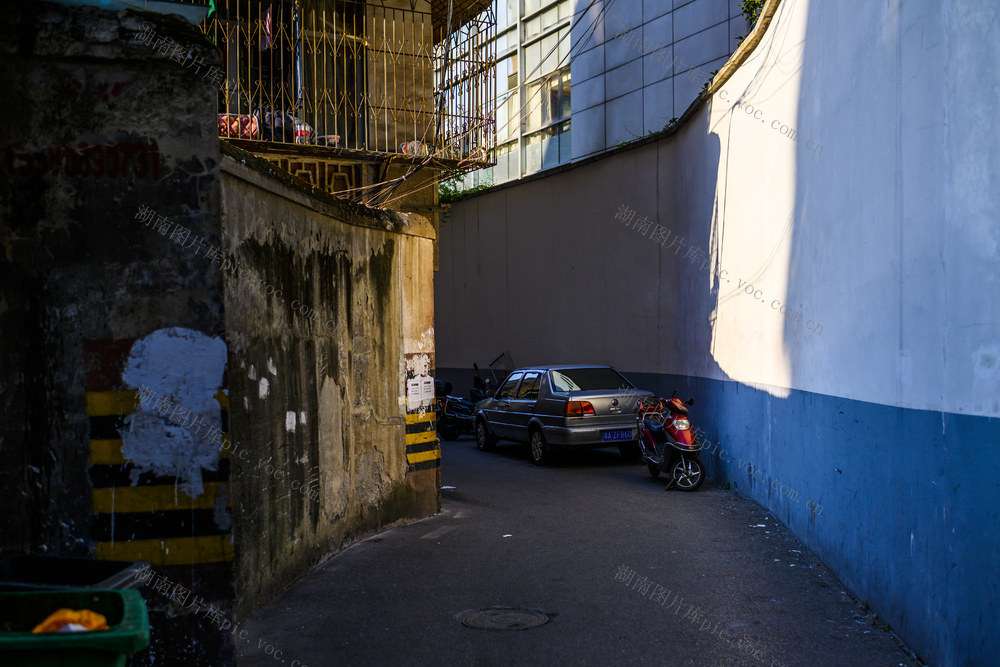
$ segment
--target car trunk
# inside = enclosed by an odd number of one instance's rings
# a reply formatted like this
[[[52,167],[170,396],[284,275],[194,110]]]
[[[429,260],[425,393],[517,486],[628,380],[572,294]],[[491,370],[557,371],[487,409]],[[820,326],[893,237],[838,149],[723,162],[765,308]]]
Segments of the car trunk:
[[[596,425],[617,425],[621,424],[634,425],[635,418],[634,405],[639,396],[651,396],[650,392],[641,390],[631,389],[621,390],[581,390],[562,393],[569,401],[589,401],[593,406],[595,414],[571,418],[582,423]]]

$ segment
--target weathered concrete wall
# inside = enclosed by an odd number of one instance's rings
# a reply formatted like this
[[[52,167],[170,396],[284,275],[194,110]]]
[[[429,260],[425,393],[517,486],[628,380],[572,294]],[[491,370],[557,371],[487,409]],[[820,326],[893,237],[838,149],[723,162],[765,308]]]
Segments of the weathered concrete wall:
[[[406,380],[418,359],[425,363],[425,373],[433,370],[432,256],[434,231],[425,218],[376,212],[332,199],[310,197],[290,178],[277,179],[267,163],[234,151],[223,160],[222,213],[227,246],[226,319],[229,344],[232,428],[233,497],[238,613],[248,613],[324,556],[362,534],[399,519],[428,515],[438,509],[438,453],[428,404],[407,409]],[[427,432],[426,460],[415,461],[410,432]]]
[[[837,4],[786,0],[755,51],[674,136],[455,204],[443,226],[436,299],[439,374],[468,382],[468,368],[506,348],[519,363],[612,363],[651,390],[695,395],[693,418],[714,442],[708,458],[717,479],[731,482],[786,523],[930,663],[989,664],[1000,647],[995,625],[1000,591],[997,493],[1000,470],[1000,284],[997,174],[1000,156],[989,119],[1000,105],[1000,15],[994,4],[970,1]]]
[[[225,663],[232,650],[224,636],[203,632],[194,614],[169,600],[176,584],[217,605],[231,599],[229,520],[225,497],[228,472],[217,447],[155,412],[175,401],[186,402],[187,416],[221,428],[224,420],[214,394],[222,387],[224,362],[222,276],[214,263],[183,247],[175,231],[220,246],[218,155],[214,85],[197,73],[159,55],[146,38],[156,33],[211,65],[216,53],[193,26],[166,17],[16,2],[0,18],[0,201],[0,323],[5,349],[0,358],[0,475],[7,505],[0,522],[0,551],[149,561],[172,585],[159,591],[144,587],[153,623],[153,645],[139,660],[160,664]],[[141,383],[155,392],[136,405]]]
[[[235,553],[240,614],[276,592],[319,558],[361,534],[400,519],[425,515],[438,510],[439,454],[430,402],[406,403],[406,380],[427,378],[433,370],[433,226],[418,214],[399,218],[311,197],[306,186],[286,175],[280,184],[266,175],[269,166],[246,156],[255,169],[230,162],[222,176],[216,118],[217,89],[207,74],[219,56],[192,25],[159,16],[33,4],[5,14],[0,25],[0,113],[7,120],[0,129],[0,286],[0,324],[7,350],[0,358],[0,397],[7,409],[0,421],[0,475],[9,502],[0,524],[0,553],[30,552],[150,562],[154,571],[142,587],[150,612],[153,645],[134,664],[232,664]]]

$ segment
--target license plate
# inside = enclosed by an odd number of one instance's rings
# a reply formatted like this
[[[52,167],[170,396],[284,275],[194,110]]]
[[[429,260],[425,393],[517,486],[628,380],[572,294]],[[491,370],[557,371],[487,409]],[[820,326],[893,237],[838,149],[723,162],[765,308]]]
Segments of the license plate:
[[[609,441],[628,440],[632,439],[632,433],[631,429],[605,431],[603,434],[603,441]]]

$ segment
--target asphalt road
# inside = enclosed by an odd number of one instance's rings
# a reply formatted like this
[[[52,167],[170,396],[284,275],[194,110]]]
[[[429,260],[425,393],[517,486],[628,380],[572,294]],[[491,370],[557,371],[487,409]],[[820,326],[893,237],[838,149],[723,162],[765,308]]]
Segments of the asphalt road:
[[[876,618],[863,610],[824,566],[759,506],[708,482],[697,492],[664,491],[665,482],[651,482],[643,466],[625,463],[614,449],[564,454],[552,468],[533,467],[523,446],[500,444],[496,453],[479,452],[470,436],[443,445],[442,512],[436,516],[365,539],[324,562],[245,622],[246,640],[238,642],[242,666],[382,665],[919,665]],[[492,606],[540,611],[550,619],[542,626],[522,630],[489,630],[466,628],[455,615]]]

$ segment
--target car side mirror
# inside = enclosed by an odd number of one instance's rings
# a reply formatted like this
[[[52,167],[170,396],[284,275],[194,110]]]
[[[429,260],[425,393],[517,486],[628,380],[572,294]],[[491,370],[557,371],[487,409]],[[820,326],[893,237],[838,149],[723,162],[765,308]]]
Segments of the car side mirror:
[[[694,400],[692,396],[685,401],[684,402],[688,407],[693,406],[694,402]]]

